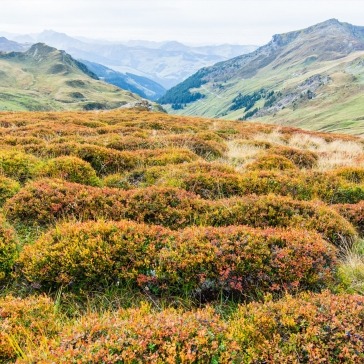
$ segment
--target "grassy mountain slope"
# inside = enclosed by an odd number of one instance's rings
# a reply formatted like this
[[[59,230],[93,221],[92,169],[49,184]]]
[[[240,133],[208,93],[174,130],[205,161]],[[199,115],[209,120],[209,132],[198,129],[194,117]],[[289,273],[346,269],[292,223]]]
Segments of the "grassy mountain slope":
[[[364,114],[364,27],[358,27],[332,19],[303,30],[274,36],[271,42],[252,53],[202,69],[183,83],[170,90],[160,100],[172,112],[188,115],[212,116],[230,119],[256,119],[262,121],[297,126],[314,130],[335,131],[364,134],[364,126],[362,122]]]
[[[166,90],[163,86],[152,80],[142,76],[135,75],[131,73],[121,73],[97,63],[82,60],[81,62],[85,64],[88,68],[90,70],[96,74],[99,78],[106,82],[114,85],[128,91],[135,93],[144,98],[152,100],[156,100],[165,94]]]
[[[0,54],[0,110],[58,110],[79,109],[83,110],[102,109],[111,109],[120,107],[124,105],[137,103],[142,101],[141,97],[103,82],[83,64],[77,61],[64,52],[42,44],[35,44],[25,53],[13,52]]]

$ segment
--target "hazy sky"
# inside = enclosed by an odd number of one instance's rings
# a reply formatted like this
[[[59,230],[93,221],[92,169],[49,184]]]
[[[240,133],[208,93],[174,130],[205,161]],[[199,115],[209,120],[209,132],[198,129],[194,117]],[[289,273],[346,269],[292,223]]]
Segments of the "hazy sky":
[[[45,29],[51,29],[77,36],[115,40],[143,39],[148,40],[177,40],[188,43],[218,44],[216,43],[261,44],[268,42],[273,34],[299,29],[332,18],[358,25],[364,25],[364,0],[0,0],[0,31],[19,33],[28,33],[39,32]]]

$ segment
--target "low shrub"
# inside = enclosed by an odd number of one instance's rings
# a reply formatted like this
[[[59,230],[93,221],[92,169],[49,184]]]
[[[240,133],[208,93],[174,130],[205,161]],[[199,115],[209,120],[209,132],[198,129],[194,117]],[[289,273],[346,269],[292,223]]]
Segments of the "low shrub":
[[[204,172],[190,173],[181,178],[179,186],[200,196],[207,199],[216,199],[229,197],[243,194],[243,189],[241,176],[237,173],[227,173],[216,171],[212,171],[208,173]]]
[[[333,173],[337,176],[341,177],[347,181],[348,182],[355,183],[357,184],[364,183],[364,168],[360,167],[343,167],[333,171]]]
[[[193,135],[185,135],[176,135],[170,136],[163,138],[163,142],[175,147],[183,148],[187,148],[189,149],[199,156],[207,160],[211,160],[221,158],[227,150],[227,147],[222,143],[218,142],[214,140],[205,140],[197,136]]]
[[[209,207],[205,201],[198,199],[196,195],[182,190],[171,188],[160,188],[154,187],[124,191],[114,188],[98,188],[57,180],[43,179],[29,184],[8,201],[4,208],[8,217],[16,221],[30,224],[45,225],[67,217],[85,220],[102,218],[115,220],[130,219],[141,222],[164,225],[173,228],[178,228],[190,225],[199,221],[199,213]]]
[[[0,206],[2,206],[5,202],[5,201],[13,196],[19,191],[21,186],[20,185],[17,181],[11,179],[0,175]]]
[[[38,297],[33,296],[23,299],[12,296],[7,296],[0,299],[0,363],[9,363],[15,361],[20,354],[26,352],[26,348],[32,350],[39,347],[40,343],[45,341],[46,339],[50,339],[58,332],[57,317],[54,304],[50,299],[42,296]]]
[[[165,166],[170,164],[174,164],[189,163],[197,160],[198,156],[194,153],[187,149],[183,149],[171,148],[172,149],[164,148],[166,149],[147,150],[143,150],[135,151],[134,154],[138,155],[141,161],[145,166]]]
[[[236,291],[247,296],[269,291],[278,292],[320,288],[331,281],[336,262],[334,247],[324,241],[317,233],[297,230],[288,231],[276,229],[260,230],[246,227],[190,228],[180,231],[174,231],[158,226],[149,226],[128,221],[114,222],[101,222],[71,223],[60,225],[43,236],[34,244],[25,246],[18,261],[22,273],[29,281],[47,288],[54,288],[70,285],[89,289],[118,282],[122,284],[129,281],[135,285],[146,285],[156,294],[162,290],[175,295],[211,294],[213,298],[220,291]]]
[[[242,173],[241,178],[241,194],[252,194],[263,195],[271,193],[283,196],[289,196],[298,200],[311,200],[314,196],[314,192],[311,186],[306,183],[302,175],[296,172],[280,172],[272,170],[273,171],[250,171]]]
[[[255,227],[298,227],[304,229],[314,230],[322,234],[324,238],[336,245],[341,246],[343,243],[348,244],[355,240],[357,236],[355,229],[347,220],[342,217],[334,210],[319,202],[297,201],[287,197],[277,196],[272,194],[265,196],[247,196],[240,198],[232,198],[216,202],[213,209],[209,212],[208,221],[209,225],[216,226],[239,225],[247,225]]]
[[[331,172],[322,173],[318,172],[314,172],[306,176],[303,181],[306,185],[311,186],[314,194],[323,201],[330,204],[347,203],[356,203],[364,199],[364,185],[359,185],[345,181],[345,179]]]
[[[0,150],[0,174],[14,179],[20,182],[23,182],[30,178],[32,178],[35,174],[39,161],[36,157],[33,156],[20,151],[10,149],[8,150]]]
[[[245,363],[249,364],[264,363],[274,364],[309,363],[347,363],[360,364],[364,361],[363,346],[363,335],[364,297],[357,295],[334,295],[326,291],[322,293],[303,293],[295,297],[288,295],[277,301],[272,301],[267,297],[265,303],[256,302],[239,306],[235,314],[226,321],[210,307],[186,312],[170,308],[157,312],[151,309],[149,305],[143,304],[138,308],[124,309],[99,315],[90,313],[74,323],[65,326],[57,339],[46,340],[25,359],[18,359],[18,363],[53,363],[64,362],[85,364],[106,362],[111,363],[221,363]]]
[[[317,165],[318,157],[317,153],[307,150],[301,150],[296,148],[292,148],[281,146],[275,146],[268,151],[274,154],[284,156],[292,162],[299,168],[311,169]]]
[[[59,340],[47,343],[47,350],[41,347],[31,356],[32,362],[57,363],[62,362],[86,364],[107,363],[229,363],[231,356],[231,344],[223,338],[226,331],[226,325],[216,313],[210,308],[202,309],[190,312],[184,312],[169,308],[156,313],[145,304],[138,308],[117,311],[113,313],[106,313],[101,316],[91,314],[83,318],[75,325],[70,325],[64,329]],[[24,360],[18,363],[28,363]]]
[[[39,170],[39,175],[45,177],[60,178],[68,181],[73,182],[94,186],[100,186],[100,181],[97,176],[95,171],[89,163],[77,157],[67,156],[63,156],[48,160]]]
[[[323,362],[338,363],[360,363],[364,362],[363,345],[364,331],[363,327],[364,307],[364,297],[356,295],[335,295],[326,291],[320,294],[304,293],[296,297],[288,296],[278,301],[268,301],[263,304],[256,302],[241,306],[229,322],[229,339],[235,341],[239,348],[234,362],[249,363],[319,363]]]
[[[264,154],[259,156],[256,160],[247,166],[247,170],[277,170],[282,171],[289,170],[293,170],[297,169],[296,165],[291,161],[287,158],[283,156],[275,154]]]
[[[115,188],[119,188],[125,190],[131,189],[133,187],[132,186],[129,182],[126,175],[121,174],[110,174],[112,175],[105,176],[102,180],[102,185],[106,187]]]
[[[333,208],[354,225],[358,230],[361,235],[364,235],[364,201],[362,201],[356,204],[338,204],[333,206]]]
[[[0,216],[0,282],[5,278],[11,273],[13,266],[18,254],[18,242],[15,230],[6,222],[3,216]]]
[[[297,227],[316,230],[330,241],[340,245],[343,239],[350,240],[356,238],[356,233],[352,225],[348,222],[335,211],[321,203],[317,202],[295,201],[290,198],[272,195],[264,196],[247,196],[214,201],[204,200],[190,192],[174,188],[152,187],[123,191],[119,189],[91,187],[57,180],[40,180],[29,184],[8,200],[4,206],[7,216],[14,221],[19,221],[28,224],[48,224],[63,218],[90,219],[102,218],[115,220],[130,219],[140,222],[162,225],[174,229],[195,225],[227,226],[232,225],[249,225],[255,227]]]

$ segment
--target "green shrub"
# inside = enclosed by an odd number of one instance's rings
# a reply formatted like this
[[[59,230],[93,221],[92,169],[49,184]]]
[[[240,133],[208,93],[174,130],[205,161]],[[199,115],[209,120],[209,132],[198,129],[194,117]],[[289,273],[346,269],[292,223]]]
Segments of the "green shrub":
[[[20,189],[20,184],[16,181],[6,177],[2,176],[0,176],[0,206],[2,206],[5,202],[8,199],[15,195]]]
[[[21,151],[12,150],[0,150],[0,174],[1,174],[14,179],[20,182],[23,182],[30,178],[32,178],[35,174],[36,169],[40,161],[35,157],[31,155],[25,153]]]
[[[39,171],[40,175],[45,177],[60,178],[68,181],[73,182],[94,186],[100,185],[100,181],[97,176],[95,171],[89,163],[77,157],[67,156],[62,156],[47,161],[42,167]]]
[[[113,188],[119,188],[125,190],[131,189],[132,187],[127,178],[127,176],[120,174],[110,174],[112,175],[105,176],[102,180],[102,182],[103,186]]]

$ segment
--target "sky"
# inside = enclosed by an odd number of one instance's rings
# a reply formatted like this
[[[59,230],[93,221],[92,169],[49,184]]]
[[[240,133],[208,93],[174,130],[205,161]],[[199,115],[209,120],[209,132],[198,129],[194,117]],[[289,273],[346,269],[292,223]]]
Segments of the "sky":
[[[6,32],[24,34],[41,32],[46,28],[76,36],[117,41],[123,41],[139,39],[157,41],[175,40],[189,44],[250,44],[261,45],[267,43],[274,34],[301,29],[328,19],[334,18],[357,25],[364,25],[364,0],[0,0],[0,34]]]

